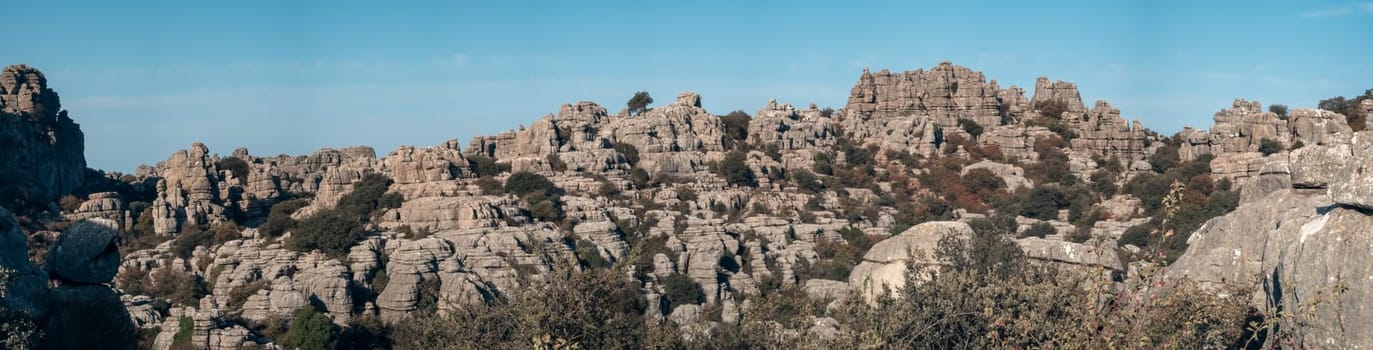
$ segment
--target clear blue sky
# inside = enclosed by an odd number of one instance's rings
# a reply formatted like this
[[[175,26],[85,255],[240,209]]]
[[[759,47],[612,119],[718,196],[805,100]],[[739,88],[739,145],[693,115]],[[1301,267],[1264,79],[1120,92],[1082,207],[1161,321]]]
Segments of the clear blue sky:
[[[1037,75],[1077,82],[1087,102],[1104,98],[1153,129],[1172,134],[1185,125],[1209,127],[1212,115],[1237,96],[1300,107],[1333,95],[1355,95],[1373,86],[1373,3],[1325,2],[1102,1],[1006,3],[973,1],[917,2],[683,1],[436,2],[405,5],[339,1],[123,2],[4,1],[0,6],[6,30],[0,64],[29,63],[43,70],[87,135],[87,158],[92,167],[125,172],[160,160],[199,139],[223,155],[242,145],[257,155],[304,154],[321,147],[372,145],[383,155],[401,144],[430,145],[457,137],[465,145],[473,135],[492,134],[530,122],[568,102],[591,99],[617,112],[634,91],[645,90],[666,104],[680,91],[700,91],[705,107],[719,115],[738,108],[753,113],[772,98],[789,103],[841,107],[862,68],[905,70],[929,67],[946,60],[982,71],[1002,84],[1031,88]]]

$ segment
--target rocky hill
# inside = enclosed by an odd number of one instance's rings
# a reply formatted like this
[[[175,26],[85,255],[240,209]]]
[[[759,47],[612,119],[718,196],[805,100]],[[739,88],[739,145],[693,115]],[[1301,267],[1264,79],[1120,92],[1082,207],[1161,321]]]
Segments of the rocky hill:
[[[0,204],[13,208],[52,203],[60,196],[71,192],[82,184],[86,169],[84,154],[84,137],[78,125],[62,110],[58,94],[48,87],[45,76],[35,68],[23,65],[8,66],[0,72],[0,164],[5,164],[0,169]]]
[[[48,224],[94,220],[120,232],[119,276],[113,283],[145,343],[160,349],[185,346],[224,349],[271,344],[304,347],[295,332],[315,317],[337,329],[332,346],[381,347],[358,339],[385,339],[400,348],[442,335],[413,336],[419,326],[458,330],[467,323],[434,325],[435,315],[500,315],[503,307],[555,297],[558,284],[624,285],[632,329],[666,332],[694,347],[742,347],[723,338],[741,332],[766,343],[850,347],[899,335],[865,330],[866,304],[919,307],[952,281],[959,271],[1017,271],[1014,276],[1037,276],[1041,268],[1077,278],[996,277],[1030,286],[1011,290],[1077,290],[1059,285],[1069,279],[1111,290],[1140,290],[1141,299],[1168,300],[1140,281],[1198,281],[1200,290],[1174,294],[1214,301],[1240,314],[1209,321],[1239,331],[1252,316],[1287,322],[1280,310],[1308,302],[1328,315],[1312,322],[1308,333],[1262,332],[1262,337],[1344,347],[1373,346],[1373,340],[1345,327],[1345,321],[1373,318],[1361,305],[1370,298],[1359,248],[1372,240],[1362,230],[1372,207],[1362,169],[1366,134],[1332,111],[1298,109],[1286,116],[1263,111],[1261,103],[1238,99],[1215,115],[1211,130],[1187,129],[1171,137],[1148,130],[1103,100],[1086,107],[1073,83],[1038,78],[1032,95],[1017,87],[1004,88],[969,68],[943,63],[927,70],[862,72],[843,109],[801,108],[771,100],[755,113],[716,116],[703,109],[703,96],[688,92],[637,115],[613,114],[594,102],[577,102],[509,132],[426,147],[403,146],[381,157],[370,147],[323,149],[306,156],[256,156],[241,148],[221,156],[198,142],[130,175],[85,179],[80,134],[39,72],[25,66],[8,67],[0,77],[6,138],[23,147],[1,149],[6,170],[40,169],[18,181],[31,189],[26,203],[50,203],[64,194],[78,197]],[[1135,334],[1107,330],[1132,325],[1121,317],[1174,309],[1117,301],[1115,314],[1088,307],[1071,314],[1101,322],[1096,328],[1060,329],[1056,334]],[[32,222],[25,227],[31,255],[58,254],[67,233]],[[1069,344],[1026,330],[1024,344],[1004,329],[1001,346]],[[617,346],[544,329],[539,335],[596,348]],[[1249,334],[1205,334],[1196,343],[1233,345]],[[1337,282],[1341,293],[1323,302],[1299,297]],[[9,255],[4,265],[13,271],[37,271]],[[1065,316],[1044,324],[1093,325]],[[1194,310],[1191,315],[1229,315],[1215,310]],[[960,238],[968,242],[962,253],[950,253]],[[1233,287],[1253,289],[1241,297],[1227,292]],[[5,300],[22,308],[23,297]]]

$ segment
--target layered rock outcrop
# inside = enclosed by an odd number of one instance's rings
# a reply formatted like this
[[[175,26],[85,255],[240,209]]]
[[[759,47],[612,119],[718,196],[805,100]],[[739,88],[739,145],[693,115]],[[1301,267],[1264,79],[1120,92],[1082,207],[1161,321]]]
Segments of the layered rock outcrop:
[[[52,202],[82,185],[87,165],[84,156],[84,135],[77,124],[62,110],[58,94],[48,86],[45,75],[36,69],[25,65],[6,66],[0,73],[0,188],[0,202],[6,205],[21,204],[43,204]]]

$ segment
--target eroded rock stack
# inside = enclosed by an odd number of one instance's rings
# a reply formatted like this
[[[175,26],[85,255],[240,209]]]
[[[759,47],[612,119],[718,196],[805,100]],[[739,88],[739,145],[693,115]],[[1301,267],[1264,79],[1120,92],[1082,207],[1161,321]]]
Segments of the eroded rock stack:
[[[77,124],[61,108],[60,100],[56,92],[48,87],[44,74],[36,69],[25,65],[6,66],[0,73],[0,146],[0,181],[0,199],[5,205],[26,204],[46,204],[71,191],[82,184],[86,168],[84,156],[84,135]]]

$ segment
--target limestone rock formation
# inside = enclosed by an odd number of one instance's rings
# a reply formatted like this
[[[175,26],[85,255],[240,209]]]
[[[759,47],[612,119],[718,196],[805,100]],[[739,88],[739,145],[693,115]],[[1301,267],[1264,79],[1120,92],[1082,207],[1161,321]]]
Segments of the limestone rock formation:
[[[932,123],[942,126],[956,126],[959,118],[970,119],[984,126],[1000,125],[1004,114],[1008,114],[1011,108],[1027,109],[1023,97],[1017,99],[1006,95],[1020,95],[1002,91],[995,81],[988,82],[982,73],[963,67],[944,62],[927,71],[922,70],[894,73],[884,70],[874,73],[865,70],[853,88],[846,109],[852,117],[866,120],[921,115],[929,118]]]
[[[955,235],[969,237],[973,234],[972,230],[967,224],[960,222],[927,222],[915,226],[897,235],[877,243],[863,256],[863,261],[854,268],[850,276],[849,284],[860,292],[869,303],[873,302],[882,295],[905,287],[908,269],[918,264],[926,264],[937,269],[941,262],[934,256],[937,243],[946,236]]]
[[[84,135],[77,124],[61,108],[60,100],[56,92],[48,87],[44,74],[32,67],[24,65],[6,66],[0,73],[0,146],[0,181],[0,204],[48,204],[82,184],[86,169],[84,154]]]

